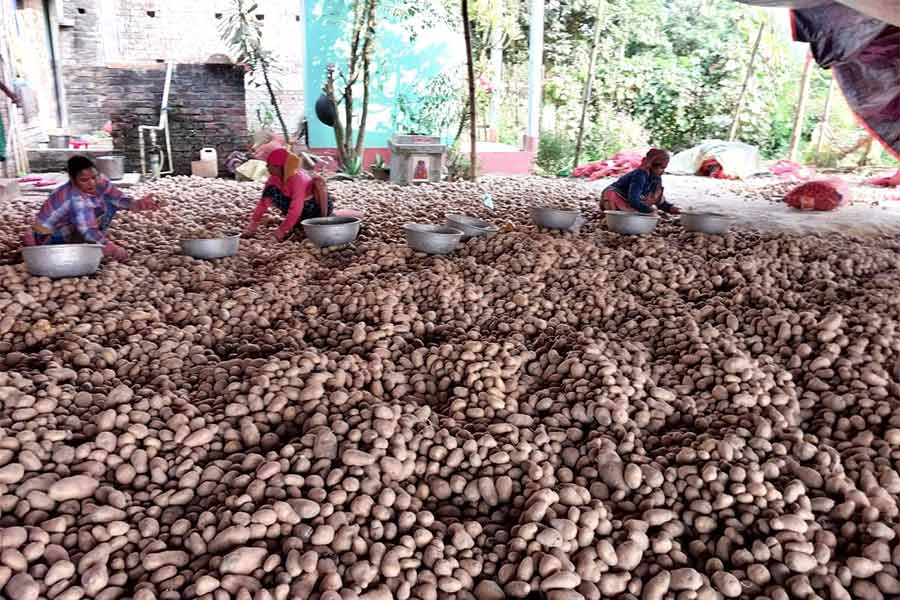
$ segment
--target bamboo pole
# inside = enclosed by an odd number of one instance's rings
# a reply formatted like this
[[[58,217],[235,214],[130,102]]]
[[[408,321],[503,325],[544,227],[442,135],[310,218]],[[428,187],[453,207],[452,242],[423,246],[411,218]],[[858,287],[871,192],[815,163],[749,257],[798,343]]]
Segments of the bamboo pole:
[[[810,52],[807,57],[803,72],[800,94],[797,107],[790,145],[789,160],[796,162],[798,157],[803,128],[803,124],[805,117],[808,100],[813,63],[813,58]]]
[[[586,115],[591,96],[594,77],[595,64],[597,55],[603,14],[604,4],[603,0],[597,0],[595,22],[587,75],[583,94],[581,115],[580,120],[573,164],[573,169],[578,167],[581,155]]]
[[[832,108],[834,92],[836,85],[836,80],[832,77],[830,82],[825,104],[822,121],[820,125],[820,129],[816,145],[815,155],[817,163],[820,158],[826,132],[830,118]]]
[[[760,25],[759,31],[753,48],[749,60],[746,73],[741,91],[738,98],[729,135],[729,141],[733,141],[736,139],[739,127],[740,117],[746,95],[748,90],[759,49],[765,31],[766,21],[763,21]]]
[[[476,181],[477,171],[477,141],[476,118],[476,101],[474,68],[472,51],[471,30],[471,26],[469,18],[468,0],[462,0],[461,3],[467,61],[469,96],[470,154],[470,159],[469,174],[472,181]]]

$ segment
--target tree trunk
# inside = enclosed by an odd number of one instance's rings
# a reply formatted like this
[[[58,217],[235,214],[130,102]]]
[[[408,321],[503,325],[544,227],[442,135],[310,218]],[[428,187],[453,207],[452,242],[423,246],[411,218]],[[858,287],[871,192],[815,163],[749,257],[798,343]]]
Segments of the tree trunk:
[[[749,60],[745,77],[741,91],[738,98],[729,135],[729,141],[733,141],[736,139],[739,127],[740,117],[747,91],[748,91],[756,59],[758,55],[758,51],[765,31],[766,21],[763,21],[760,25],[759,31],[753,48]]]
[[[455,135],[452,142],[451,146],[455,146],[461,137],[469,118],[469,100],[467,99],[461,115],[459,125]]]
[[[814,63],[812,53],[808,53],[803,73],[800,94],[798,102],[790,145],[789,160],[796,162],[798,157],[806,111],[809,92],[811,82],[812,68]]]
[[[345,136],[344,129],[339,112],[335,109],[335,121],[333,127],[335,137],[338,167],[342,168],[345,164],[346,157],[344,152],[345,148],[344,142]],[[334,65],[329,65],[327,71],[326,82],[324,91],[337,110],[337,104],[334,87]]]
[[[477,169],[476,165],[477,159],[476,103],[475,81],[471,34],[471,27],[469,16],[468,0],[461,0],[467,63],[469,95],[470,146],[470,179],[475,182],[477,174]]]
[[[366,36],[363,45],[362,55],[363,83],[363,103],[359,126],[358,128],[355,149],[355,155],[359,157],[363,155],[366,128],[370,96],[371,59],[373,50],[375,33],[377,0],[367,0],[367,5]]]
[[[581,114],[573,163],[573,169],[579,165],[581,155],[586,115],[591,96],[594,77],[595,64],[597,55],[603,14],[604,0],[597,0],[595,23],[588,68],[587,77],[584,89]]]
[[[353,110],[354,106],[353,87],[358,76],[357,65],[359,58],[359,44],[365,25],[368,3],[363,0],[354,0],[354,20],[348,65],[348,69],[344,89],[344,110],[345,114],[344,147],[342,151],[346,159],[350,159],[353,133]]]
[[[271,82],[269,77],[268,66],[264,59],[261,64],[261,68],[263,75],[265,85],[270,97],[270,101],[273,107],[282,130],[287,147],[291,149],[291,142],[289,134]]]
[[[830,118],[832,107],[834,93],[834,89],[836,85],[836,81],[833,77],[830,82],[825,104],[822,121],[820,125],[820,129],[816,145],[815,155],[817,163],[820,158],[826,132]]]

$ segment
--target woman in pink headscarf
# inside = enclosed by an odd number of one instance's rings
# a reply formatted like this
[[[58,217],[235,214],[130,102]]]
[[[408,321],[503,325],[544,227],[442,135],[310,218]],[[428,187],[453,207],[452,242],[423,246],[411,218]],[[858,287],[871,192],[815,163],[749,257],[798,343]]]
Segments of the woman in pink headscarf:
[[[328,216],[333,214],[334,208],[332,199],[328,193],[326,183],[322,177],[300,168],[301,159],[283,148],[279,148],[270,152],[266,160],[270,175],[265,184],[262,196],[253,212],[250,223],[245,231],[245,235],[253,235],[266,211],[273,205],[285,216],[283,221],[276,231],[275,236],[278,240],[283,240],[305,219]]]
[[[626,174],[604,190],[601,196],[601,209],[606,210],[612,210],[630,212],[653,213],[659,210],[672,214],[678,214],[681,210],[665,200],[661,177],[669,163],[669,155],[665,150],[653,149],[648,152],[639,168]]]

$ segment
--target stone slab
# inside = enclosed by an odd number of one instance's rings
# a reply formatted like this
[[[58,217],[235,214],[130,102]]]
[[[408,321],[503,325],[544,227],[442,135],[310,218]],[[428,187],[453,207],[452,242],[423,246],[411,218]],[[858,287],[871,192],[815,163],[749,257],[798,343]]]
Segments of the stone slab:
[[[411,135],[394,135],[391,140],[394,144],[403,145],[420,145],[418,144],[433,145],[440,144],[440,138],[437,136]]]

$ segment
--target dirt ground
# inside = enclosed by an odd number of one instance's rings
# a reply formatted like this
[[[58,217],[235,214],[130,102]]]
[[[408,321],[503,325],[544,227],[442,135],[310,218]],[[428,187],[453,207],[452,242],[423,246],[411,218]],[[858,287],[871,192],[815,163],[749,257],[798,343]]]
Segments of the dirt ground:
[[[757,177],[744,182],[716,180],[708,178],[684,176],[664,176],[664,185],[668,199],[683,209],[709,210],[734,215],[737,219],[734,227],[770,231],[839,231],[844,233],[889,232],[900,229],[900,190],[861,185],[862,177],[843,177],[851,184],[852,204],[830,212],[803,212],[795,210],[781,201],[785,193],[798,184],[783,181],[775,177]],[[614,181],[607,179],[585,184],[600,191]]]

